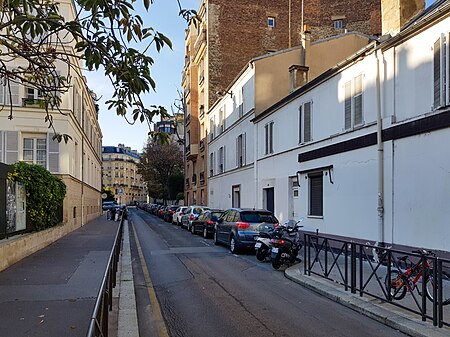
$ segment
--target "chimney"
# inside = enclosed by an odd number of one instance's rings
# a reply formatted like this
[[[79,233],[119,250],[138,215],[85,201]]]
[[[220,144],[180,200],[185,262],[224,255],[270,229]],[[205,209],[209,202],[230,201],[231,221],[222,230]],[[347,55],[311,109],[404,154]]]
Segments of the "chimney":
[[[300,65],[293,65],[289,67],[290,77],[290,91],[291,93],[298,88],[304,85],[308,82],[308,73],[309,67],[304,66]]]
[[[309,63],[309,58],[311,39],[311,33],[306,29],[308,29],[307,25],[305,25],[304,30],[300,35],[301,35],[301,40],[302,52],[300,61],[300,65],[305,66]]]
[[[382,35],[386,35],[389,34],[393,36],[395,35],[400,31],[401,27],[417,14],[419,12],[424,10],[425,6],[425,0],[382,0],[381,3],[382,25]]]

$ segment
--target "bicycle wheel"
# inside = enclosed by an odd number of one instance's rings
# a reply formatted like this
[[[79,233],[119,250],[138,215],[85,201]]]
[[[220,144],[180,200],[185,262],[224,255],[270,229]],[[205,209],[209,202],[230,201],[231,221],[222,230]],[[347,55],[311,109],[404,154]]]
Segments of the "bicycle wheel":
[[[444,291],[443,296],[443,300],[442,305],[446,305],[450,304],[450,291],[445,292],[445,289],[448,289],[450,286],[450,274],[444,271],[442,273],[442,279]],[[427,279],[426,282],[426,296],[429,300],[433,302],[433,290],[435,285],[435,281],[433,277],[433,270],[430,269],[428,273]]]
[[[387,291],[389,291],[393,299],[398,300],[400,300],[404,298],[406,294],[407,290],[407,288],[404,280],[403,275],[399,270],[392,270],[389,279],[389,275],[386,275],[385,283]]]

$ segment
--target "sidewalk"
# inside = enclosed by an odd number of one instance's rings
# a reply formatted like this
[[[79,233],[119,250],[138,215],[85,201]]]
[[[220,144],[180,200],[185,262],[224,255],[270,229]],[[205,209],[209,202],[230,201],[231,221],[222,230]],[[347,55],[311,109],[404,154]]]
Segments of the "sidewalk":
[[[17,337],[27,336],[40,337],[64,337],[68,336],[85,337],[96,298],[105,269],[119,223],[107,220],[105,215],[94,220],[60,239],[51,245],[24,259],[0,273],[0,311],[2,315],[2,324],[0,324],[0,336]]]
[[[285,276],[289,279],[299,284],[358,312],[404,333],[414,337],[446,337],[450,336],[450,329],[434,327],[430,321],[422,322],[419,316],[410,313],[402,309],[368,296],[361,297],[357,294],[353,294],[349,291],[345,291],[343,286],[315,275],[307,276],[303,274],[303,263],[299,263],[285,270]]]

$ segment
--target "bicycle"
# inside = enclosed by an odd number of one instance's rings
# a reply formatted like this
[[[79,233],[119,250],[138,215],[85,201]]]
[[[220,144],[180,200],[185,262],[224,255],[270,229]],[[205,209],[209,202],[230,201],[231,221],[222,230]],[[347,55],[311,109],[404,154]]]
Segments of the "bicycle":
[[[408,256],[404,256],[399,259],[400,264],[402,262],[406,264],[410,263],[411,266],[403,271],[401,271],[397,264],[397,269],[391,270],[391,273],[386,276],[385,284],[387,289],[390,293],[392,298],[396,300],[400,300],[404,298],[407,292],[413,292],[416,288],[420,296],[422,296],[421,290],[421,286],[417,286],[417,284],[420,280],[426,284],[426,292],[425,294],[428,299],[433,302],[433,289],[435,285],[435,281],[433,277],[434,274],[429,261],[425,258],[425,275],[423,275],[424,268],[423,270],[422,257],[417,263],[413,263]],[[432,256],[436,256],[433,252],[422,249],[411,252],[419,254],[423,257]],[[450,282],[450,274],[445,271],[442,271],[442,282]],[[441,305],[446,305],[450,304],[450,298],[444,298]]]

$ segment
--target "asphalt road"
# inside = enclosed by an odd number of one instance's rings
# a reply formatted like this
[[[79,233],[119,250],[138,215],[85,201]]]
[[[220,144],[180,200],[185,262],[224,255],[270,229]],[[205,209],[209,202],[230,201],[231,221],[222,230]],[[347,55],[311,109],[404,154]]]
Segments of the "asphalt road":
[[[178,226],[169,224],[141,210],[135,210],[130,213],[131,227],[131,243],[138,311],[140,337],[161,336],[183,337],[256,336],[303,336],[307,337],[324,336],[331,337],[350,336],[405,336],[405,335],[312,292],[285,278],[283,272],[273,270],[270,264],[258,262],[253,254],[232,255],[227,247],[215,246],[212,240],[206,240],[199,236],[195,236]]]

